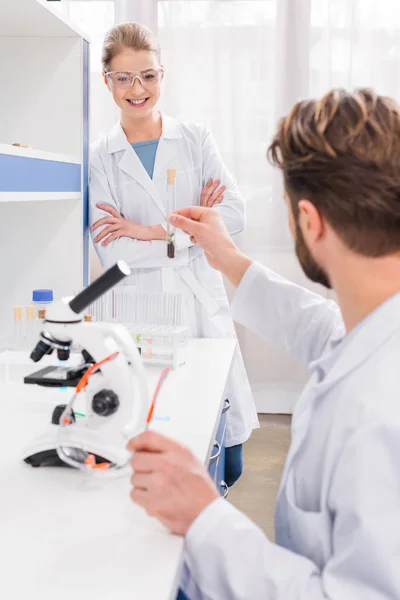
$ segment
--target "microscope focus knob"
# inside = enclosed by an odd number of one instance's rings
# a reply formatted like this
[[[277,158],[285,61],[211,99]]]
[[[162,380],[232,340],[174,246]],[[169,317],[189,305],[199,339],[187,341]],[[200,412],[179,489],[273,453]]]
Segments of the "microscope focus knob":
[[[111,415],[115,413],[119,406],[119,400],[117,394],[111,390],[101,390],[93,396],[92,405],[92,409],[94,413],[100,416],[106,417]]]

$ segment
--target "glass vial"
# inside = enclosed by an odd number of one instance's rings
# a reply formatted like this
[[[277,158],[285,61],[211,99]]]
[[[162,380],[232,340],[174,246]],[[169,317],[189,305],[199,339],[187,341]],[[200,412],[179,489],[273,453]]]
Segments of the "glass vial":
[[[49,289],[37,289],[32,291],[32,303],[36,309],[38,318],[40,319],[39,315],[39,311],[47,309],[48,305],[52,303],[54,299],[53,290]]]
[[[44,309],[40,309],[37,311],[38,327],[38,335],[42,332],[43,328],[43,321],[45,320],[46,316],[46,312]]]

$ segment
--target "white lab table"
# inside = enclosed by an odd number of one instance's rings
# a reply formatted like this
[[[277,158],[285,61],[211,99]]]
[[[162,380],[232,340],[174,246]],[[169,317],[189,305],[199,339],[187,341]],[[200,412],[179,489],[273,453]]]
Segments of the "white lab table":
[[[103,479],[67,469],[47,468],[32,468],[21,461],[21,454],[25,444],[42,432],[51,418],[53,406],[66,401],[66,391],[10,383],[0,385],[1,420],[0,425],[0,597],[9,600],[174,600],[178,589],[184,539],[172,535],[130,500],[129,473],[115,479]],[[183,442],[205,463],[208,459],[212,448],[224,398],[223,394],[235,347],[235,340],[194,340],[190,342],[187,364],[169,376],[159,397],[152,428]],[[152,391],[161,368],[148,367],[149,386]]]

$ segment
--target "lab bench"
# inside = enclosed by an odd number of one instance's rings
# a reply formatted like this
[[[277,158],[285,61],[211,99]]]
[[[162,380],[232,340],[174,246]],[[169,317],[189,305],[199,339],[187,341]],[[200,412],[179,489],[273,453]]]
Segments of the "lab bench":
[[[65,401],[66,390],[25,386],[19,383],[0,384],[2,416],[0,423],[0,472],[2,476],[2,492],[0,496],[0,517],[2,572],[0,583],[0,596],[11,598],[35,597],[44,600],[70,600],[71,596],[79,600],[108,600],[113,597],[123,600],[175,600],[179,583],[184,543],[181,537],[172,535],[157,521],[149,516],[130,500],[130,472],[114,478],[91,476],[70,469],[28,467],[21,459],[24,446],[46,428],[54,406]],[[224,494],[223,476],[224,460],[223,443],[229,404],[225,399],[224,392],[236,345],[235,340],[203,340],[190,340],[186,365],[170,374],[167,386],[161,390],[151,428],[179,441],[189,447],[200,460],[209,466],[210,472],[220,490]],[[149,392],[154,390],[161,367],[147,366]]]

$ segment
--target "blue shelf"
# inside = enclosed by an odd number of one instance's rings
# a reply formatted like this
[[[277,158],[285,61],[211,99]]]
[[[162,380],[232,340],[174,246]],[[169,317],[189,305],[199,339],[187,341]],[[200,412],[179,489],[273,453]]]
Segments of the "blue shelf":
[[[51,160],[21,156],[17,156],[14,154],[0,154],[0,192],[41,192],[46,193],[53,192],[57,193],[74,192],[80,192],[82,188],[81,177],[81,165],[73,162],[67,162],[56,160]]]

